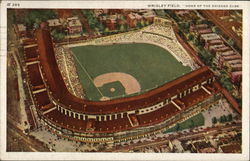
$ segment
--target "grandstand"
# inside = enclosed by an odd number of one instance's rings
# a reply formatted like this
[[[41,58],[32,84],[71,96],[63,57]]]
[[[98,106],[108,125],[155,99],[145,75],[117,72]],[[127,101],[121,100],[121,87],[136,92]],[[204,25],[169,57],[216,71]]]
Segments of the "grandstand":
[[[29,82],[37,108],[38,114],[43,124],[47,126],[52,132],[72,140],[87,142],[119,142],[123,140],[128,140],[149,135],[160,131],[164,131],[171,126],[178,122],[196,114],[203,110],[220,98],[221,87],[210,70],[205,66],[167,83],[157,88],[136,96],[120,98],[112,100],[102,101],[90,101],[84,98],[80,98],[75,96],[69,92],[65,84],[57,64],[54,50],[53,41],[50,35],[50,32],[44,29],[38,29],[36,32],[36,39],[37,49],[34,56],[28,52],[34,49],[25,49],[27,72],[29,76]],[[35,56],[35,60],[29,60]]]

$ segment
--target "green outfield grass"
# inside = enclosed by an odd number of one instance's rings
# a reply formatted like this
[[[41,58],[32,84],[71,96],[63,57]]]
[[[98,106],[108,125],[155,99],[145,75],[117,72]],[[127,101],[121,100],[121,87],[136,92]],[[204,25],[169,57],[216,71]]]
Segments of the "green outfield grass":
[[[190,67],[185,67],[172,56],[169,52],[162,48],[154,45],[141,43],[135,43],[131,44],[118,44],[99,46],[90,45],[71,48],[72,52],[73,52],[77,70],[79,76],[86,94],[86,97],[91,100],[98,101],[102,96],[113,97],[121,97],[125,94],[121,84],[119,82],[109,84],[105,84],[104,86],[97,89],[94,85],[92,81],[96,77],[102,74],[113,72],[121,72],[129,74],[133,76],[140,83],[142,92],[136,94],[139,94],[151,89],[158,87],[187,73],[191,71]],[[114,87],[116,88],[116,92],[110,92],[110,88]]]

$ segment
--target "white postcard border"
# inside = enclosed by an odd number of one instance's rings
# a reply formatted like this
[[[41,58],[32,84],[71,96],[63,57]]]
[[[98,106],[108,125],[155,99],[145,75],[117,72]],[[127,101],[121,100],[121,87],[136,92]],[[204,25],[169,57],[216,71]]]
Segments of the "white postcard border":
[[[249,33],[250,3],[247,1],[205,1],[207,2],[199,1],[127,1],[52,1],[3,1],[1,7],[1,36],[0,73],[0,103],[1,111],[0,120],[1,130],[0,159],[9,160],[47,160],[45,159],[54,160],[170,160],[168,159],[175,160],[249,160],[249,53]],[[6,97],[6,57],[7,35],[6,37],[7,29],[6,25],[7,16],[6,11],[7,5],[12,5],[15,3],[21,4],[19,8],[141,8],[150,9],[149,4],[159,5],[159,9],[180,9],[180,7],[184,9],[243,9],[243,82],[243,104],[242,119],[243,127],[242,129],[243,133],[242,137],[243,141],[242,145],[243,149],[242,154],[209,154],[165,153],[158,154],[152,153],[80,153],[76,152],[72,153],[66,152],[17,152],[6,152]],[[239,7],[216,7],[216,5],[226,5],[230,6],[232,4]],[[200,8],[189,6],[194,4],[199,5],[203,5]],[[210,7],[203,6],[204,4],[210,4]],[[12,6],[8,7],[12,9]],[[213,8],[212,5],[215,5]]]

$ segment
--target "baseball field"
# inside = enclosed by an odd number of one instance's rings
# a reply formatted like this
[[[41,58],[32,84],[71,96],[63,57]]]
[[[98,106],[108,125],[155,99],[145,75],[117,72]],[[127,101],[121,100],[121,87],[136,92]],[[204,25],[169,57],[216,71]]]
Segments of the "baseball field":
[[[106,100],[137,95],[158,87],[185,74],[190,72],[192,68],[184,66],[179,62],[166,50],[158,46],[144,43],[132,43],[130,44],[122,44],[100,45],[91,45],[75,47],[71,48],[79,77],[85,92],[87,99],[94,101]]]

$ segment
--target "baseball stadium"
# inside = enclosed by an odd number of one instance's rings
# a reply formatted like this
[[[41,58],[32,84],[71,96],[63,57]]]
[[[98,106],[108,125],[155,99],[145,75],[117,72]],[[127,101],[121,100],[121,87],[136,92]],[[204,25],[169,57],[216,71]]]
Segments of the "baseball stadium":
[[[207,66],[199,67],[194,65],[184,48],[178,42],[172,32],[167,38],[157,34],[153,34],[143,30],[137,31],[133,31],[127,34],[103,37],[88,41],[84,43],[59,45],[54,43],[48,29],[37,29],[35,34],[36,38],[33,43],[30,43],[24,46],[25,58],[29,84],[40,120],[50,131],[56,134],[75,141],[100,143],[101,142],[119,142],[147,136],[165,131],[171,128],[178,122],[184,121],[206,109],[212,104],[221,98],[221,87]],[[121,39],[122,35],[126,38]]]

